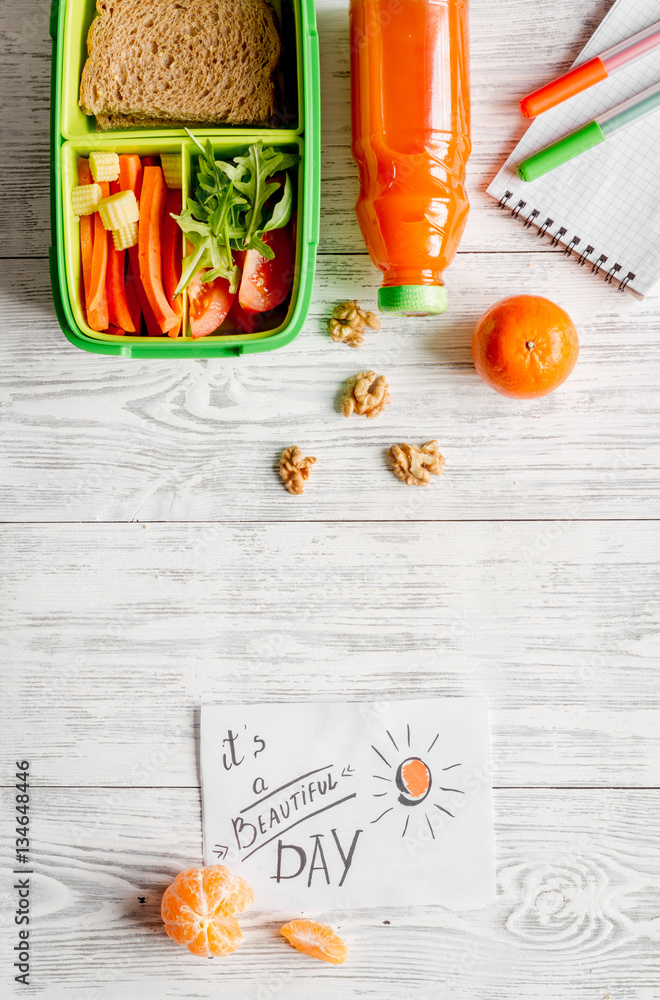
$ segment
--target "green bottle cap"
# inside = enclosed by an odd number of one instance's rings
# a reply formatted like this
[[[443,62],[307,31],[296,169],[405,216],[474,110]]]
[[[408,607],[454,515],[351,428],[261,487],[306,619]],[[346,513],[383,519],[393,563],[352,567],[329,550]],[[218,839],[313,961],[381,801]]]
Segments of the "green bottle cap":
[[[448,301],[447,291],[445,285],[402,285],[398,286],[382,286],[378,292],[378,306],[381,311],[409,315],[430,315],[441,314],[447,309]]]

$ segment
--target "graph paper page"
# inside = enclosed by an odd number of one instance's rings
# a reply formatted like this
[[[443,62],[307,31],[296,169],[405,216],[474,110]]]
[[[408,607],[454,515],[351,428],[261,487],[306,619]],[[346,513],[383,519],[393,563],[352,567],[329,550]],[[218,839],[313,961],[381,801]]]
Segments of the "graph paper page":
[[[543,230],[592,264],[599,262],[603,272],[625,282],[631,291],[645,296],[660,275],[660,111],[622,131],[596,147],[529,184],[520,180],[514,170],[517,163],[660,80],[660,50],[656,50],[581,94],[536,118],[487,190],[498,201],[505,199],[506,208]],[[659,0],[617,0],[574,64],[579,65],[657,21],[660,16]]]

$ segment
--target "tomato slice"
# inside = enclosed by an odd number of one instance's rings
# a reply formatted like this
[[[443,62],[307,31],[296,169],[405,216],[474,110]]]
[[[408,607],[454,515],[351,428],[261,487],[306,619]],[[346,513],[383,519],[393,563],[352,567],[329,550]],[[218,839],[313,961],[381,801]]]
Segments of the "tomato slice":
[[[229,292],[229,283],[226,279],[219,277],[208,283],[202,283],[201,278],[198,274],[188,286],[189,312],[189,319],[193,340],[208,335],[215,331],[225,319],[235,297],[235,293]]]
[[[288,294],[293,282],[295,262],[295,251],[292,228],[289,224],[286,228],[269,231],[264,235],[263,241],[274,250],[275,257],[269,261],[255,250],[247,250],[243,264],[243,271],[238,296],[240,307],[244,312],[249,314],[265,312],[274,308],[282,303]]]

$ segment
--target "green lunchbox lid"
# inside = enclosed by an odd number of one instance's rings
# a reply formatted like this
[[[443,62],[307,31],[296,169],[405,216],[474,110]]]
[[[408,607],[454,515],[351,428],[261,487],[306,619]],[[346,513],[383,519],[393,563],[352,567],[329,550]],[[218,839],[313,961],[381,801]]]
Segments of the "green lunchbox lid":
[[[182,130],[166,129],[95,133],[93,121],[78,108],[79,79],[86,54],[86,34],[96,11],[95,0],[51,0],[50,33],[53,40],[51,87],[50,195],[52,244],[49,253],[52,292],[58,321],[69,342],[89,352],[139,358],[214,357],[269,351],[289,344],[300,332],[307,316],[313,288],[316,252],[319,235],[320,180],[320,95],[318,39],[314,0],[281,0],[285,11],[292,13],[295,27],[297,89],[297,110],[287,128],[215,128],[194,130],[204,139],[209,138],[220,156],[231,157],[259,139],[266,144],[285,147],[299,153],[296,238],[296,270],[287,316],[275,330],[251,334],[215,335],[194,340],[186,335],[176,339],[96,333],[86,325],[78,290],[80,283],[80,250],[78,221],[70,208],[70,191],[77,183],[77,162],[80,155],[86,156],[91,149],[105,149],[142,155],[180,151],[183,159],[184,197],[190,180],[192,158],[197,150]]]

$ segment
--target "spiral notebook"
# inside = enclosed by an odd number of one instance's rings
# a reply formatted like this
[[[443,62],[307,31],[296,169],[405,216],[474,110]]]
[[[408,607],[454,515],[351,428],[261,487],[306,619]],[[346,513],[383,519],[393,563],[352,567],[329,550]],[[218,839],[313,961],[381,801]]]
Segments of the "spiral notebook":
[[[607,282],[640,298],[646,295],[660,276],[660,112],[651,115],[619,134],[533,182],[523,183],[515,172],[516,163],[660,80],[660,54],[657,50],[536,119],[487,190],[513,218],[551,240],[553,246],[562,246],[582,265],[602,274]],[[658,0],[617,0],[573,65],[583,63],[659,19]]]

